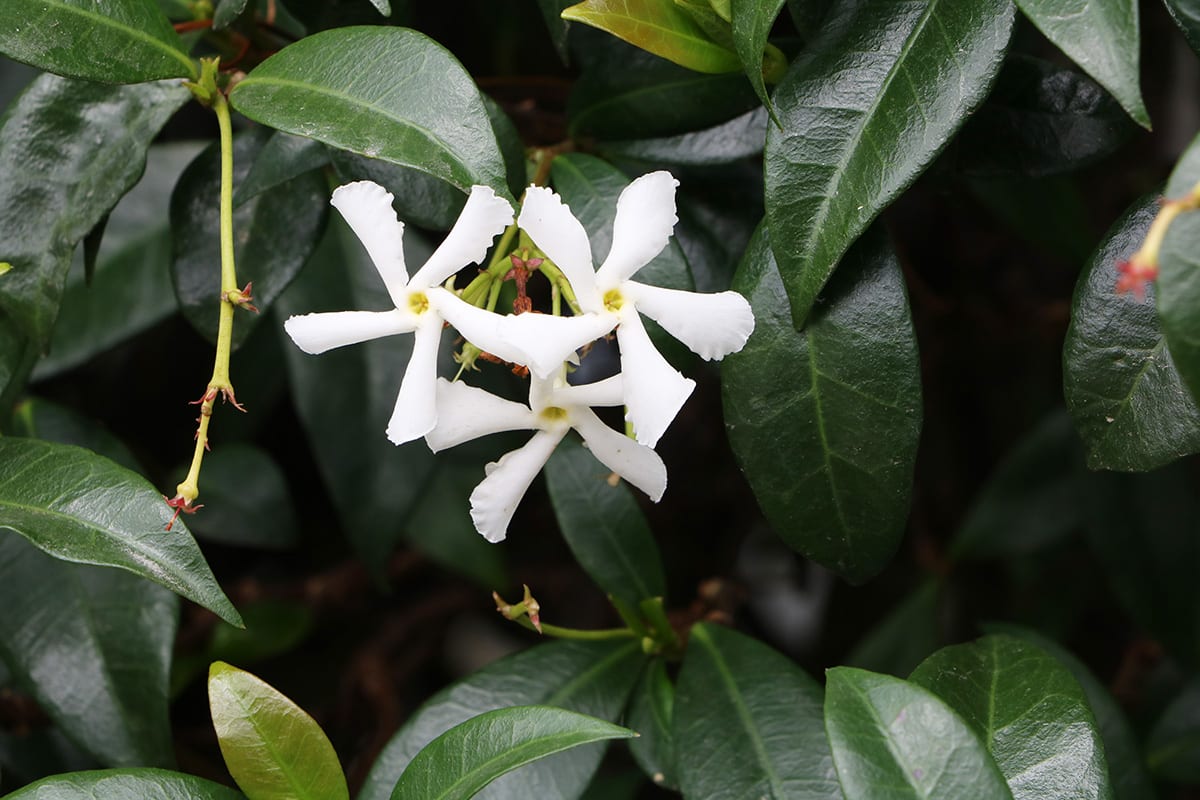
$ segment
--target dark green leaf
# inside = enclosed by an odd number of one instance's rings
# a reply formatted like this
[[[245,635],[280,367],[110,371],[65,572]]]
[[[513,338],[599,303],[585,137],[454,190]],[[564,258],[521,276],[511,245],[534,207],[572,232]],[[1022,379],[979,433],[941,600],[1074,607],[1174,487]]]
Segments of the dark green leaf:
[[[107,0],[100,6],[93,0],[6,0],[0,7],[0,52],[14,59],[57,74],[109,83],[137,83],[167,78],[195,77],[198,73],[173,28],[154,0]]]
[[[635,46],[692,70],[707,73],[723,73],[739,70],[738,55],[717,42],[677,3],[658,0],[585,0],[562,11],[563,19],[584,23],[608,32]]]
[[[243,12],[248,4],[248,0],[218,0],[213,15],[212,30],[222,30],[232,24]]]
[[[527,163],[524,144],[514,122],[499,104],[487,95],[481,96],[505,164],[507,184],[515,198],[520,196],[528,182],[526,167]]]
[[[933,692],[957,711],[984,741],[1006,779],[1015,800],[1099,799],[1112,797],[1102,741],[1084,691],[1067,668],[1033,644],[1010,636],[993,634],[971,643],[944,648],[923,661],[909,679]]]
[[[1138,201],[1104,238],[1078,282],[1072,302],[1071,320],[1064,345],[1064,395],[1073,418],[1088,451],[1088,466],[1093,469],[1148,470],[1200,449],[1200,409],[1182,382],[1158,322],[1153,302],[1157,287],[1147,286],[1145,301],[1117,292],[1118,264],[1137,250],[1159,206],[1155,196]]]
[[[178,617],[178,598],[166,589],[120,570],[65,562],[44,553],[24,538],[8,531],[0,531],[0,608],[0,653],[24,689],[36,698],[41,708],[74,742],[108,766],[165,765],[172,764],[171,731],[167,713],[167,682]]]
[[[766,110],[760,108],[708,129],[674,136],[654,139],[638,139],[597,143],[598,148],[606,154],[656,163],[703,166],[728,163],[750,157],[762,151],[768,118]]]
[[[743,74],[706,75],[693,72],[639,50],[614,42],[612,47],[602,49],[604,58],[587,68],[573,87],[568,103],[568,132],[574,138],[587,135],[608,139],[617,139],[671,136],[713,126],[753,109],[760,103]]]
[[[325,166],[330,160],[330,150],[316,140],[276,131],[254,157],[245,178],[235,186],[234,203],[238,206],[264,192],[281,185],[308,172]]]
[[[551,180],[555,188],[588,232],[594,264],[600,265],[607,256],[611,246],[613,224],[616,214],[616,204],[621,192],[631,182],[618,169],[595,157],[582,154],[566,154],[555,159],[551,172]],[[665,249],[637,273],[638,280],[654,285],[676,289],[691,290],[694,284],[687,261],[677,240],[673,237]]]
[[[664,596],[666,589],[661,560],[654,537],[629,488],[622,482],[608,483],[609,470],[598,462],[590,452],[572,439],[560,444],[547,464],[545,471],[550,496],[561,531],[578,563],[604,592],[634,608],[643,599]]]
[[[594,717],[547,706],[517,706],[493,710],[472,718],[446,731],[425,747],[416,755],[402,774],[391,795],[392,800],[468,800],[498,777],[537,760],[581,745],[612,739],[633,737],[634,732]]]
[[[1074,70],[1028,56],[1012,55],[1006,60],[990,96],[962,128],[944,156],[957,170],[976,176],[1017,174],[1037,177],[1066,172],[1094,162],[1115,152],[1136,129],[1118,103],[1097,84]]]
[[[159,769],[140,768],[91,771],[52,776],[6,796],[5,800],[95,800],[100,797],[106,800],[145,800],[150,797],[156,800],[246,800],[242,794],[225,786],[192,776]]]
[[[763,226],[749,247],[733,283],[755,309],[756,329],[742,351],[726,358],[721,367],[726,425],[733,450],[774,530],[791,547],[853,581],[865,580],[884,566],[899,544],[908,511],[914,461],[921,424],[921,392],[917,351],[900,268],[881,231],[864,239],[849,255],[803,332],[794,330],[787,295],[768,242],[776,233]]]
[[[188,520],[191,530],[198,538],[230,545],[268,549],[288,549],[297,543],[299,525],[285,475],[272,457],[263,450],[248,444],[231,443],[222,445],[206,456],[200,484],[205,500],[205,509]]]
[[[253,282],[253,304],[261,310],[259,314],[239,312],[232,331],[233,348],[239,347],[272,304],[303,267],[316,248],[324,228],[329,206],[327,185],[319,174],[309,172],[247,200],[233,212],[235,256],[240,283]],[[171,275],[181,310],[191,324],[211,341],[216,342],[221,290],[220,221],[219,203],[220,155],[218,143],[213,143],[183,172],[170,199],[171,226],[173,231]],[[234,139],[234,183],[244,180],[252,162],[263,147],[269,134],[260,128]]]
[[[673,730],[675,691],[663,659],[654,659],[649,662],[632,694],[625,717],[625,723],[640,735],[637,739],[631,740],[628,744],[634,759],[655,784],[678,790],[679,780],[676,764],[676,747]]]
[[[735,0],[731,3],[732,33],[737,53],[743,69],[759,98],[774,118],[775,114],[764,80],[764,53],[772,27],[787,0]]]
[[[900,676],[907,674],[936,649],[942,637],[938,610],[943,589],[937,581],[928,580],[898,604],[886,610],[886,616],[867,632],[845,659],[845,665]]]
[[[1164,0],[1168,11],[1194,51],[1200,55],[1200,5],[1194,0]]]
[[[639,671],[642,656],[634,644],[626,643],[563,641],[541,645],[496,662],[434,696],[421,707],[389,742],[370,772],[358,800],[387,800],[402,772],[422,748],[450,728],[487,711],[515,705],[550,705],[609,720],[617,720]],[[526,800],[543,797],[558,800],[573,800],[583,793],[603,755],[603,744],[576,749],[532,764],[494,782],[477,796],[482,800]]]
[[[564,9],[572,4],[572,0],[537,0],[539,8],[548,30],[554,49],[565,64],[568,60],[567,38],[570,26],[566,20],[562,19],[561,14]]]
[[[1145,767],[1134,732],[1120,706],[1109,691],[1090,671],[1086,665],[1059,644],[1031,630],[1012,625],[990,624],[983,627],[989,633],[1003,633],[1029,641],[1054,657],[1071,672],[1084,690],[1100,731],[1115,800],[1153,800],[1156,796]]]
[[[776,111],[784,127],[768,129],[765,154],[766,212],[772,231],[772,247],[790,297],[795,325],[802,325],[822,287],[850,245],[892,200],[911,184],[987,94],[1006,50],[1015,15],[1011,0],[978,0],[966,14],[951,0],[936,0],[915,4],[868,0],[839,7],[823,34],[794,64],[775,92]]]
[[[677,686],[674,709],[674,729],[678,774],[684,797],[696,800],[744,798],[770,798],[776,800],[836,800],[841,797],[822,725],[820,686],[788,659],[755,640],[720,626],[702,622],[692,628]]]
[[[1086,477],[1082,447],[1069,415],[1061,411],[1049,416],[1017,444],[998,466],[972,505],[950,548],[950,554],[956,558],[981,558],[1012,557],[1035,552],[1082,528],[1084,519],[1083,493]]]
[[[1196,273],[1200,243],[1200,216],[1193,212],[1184,212],[1172,222],[1162,243],[1159,255],[1159,271],[1156,292],[1159,321],[1179,373],[1195,398],[1200,398],[1200,315],[1197,311],[1197,304],[1200,300],[1200,283]],[[1166,189],[1166,196],[1174,201],[1187,197],[1200,182],[1200,137],[1197,137],[1183,154],[1172,173]]]
[[[57,558],[72,562],[116,567],[143,576],[199,603],[230,623],[240,626],[241,618],[221,590],[189,532],[179,520],[170,532],[163,530],[172,516],[161,495],[138,475],[84,449],[28,439],[0,438],[0,527],[12,529]]]
[[[392,11],[391,10],[390,0],[370,0],[371,3],[382,16],[387,17],[391,16]]]
[[[1089,518],[1088,532],[1090,543],[1125,611],[1143,628],[1149,631],[1177,657],[1193,668],[1200,665],[1200,583],[1195,578],[1200,562],[1200,499],[1196,492],[1196,473],[1186,461],[1145,475],[1102,474],[1093,477],[1084,506]]]
[[[27,398],[16,407],[12,435],[84,447],[112,460],[129,470],[137,470],[141,467],[131,452],[120,440],[96,422],[85,418],[70,409],[40,398]]]
[[[423,170],[468,192],[475,183],[489,186],[511,200],[505,181],[505,168],[486,111],[473,80],[447,50],[417,31],[391,27],[351,27],[321,32],[290,45],[258,66],[230,92],[230,100],[241,113],[272,128],[313,138],[339,148]]]
[[[0,281],[0,315],[6,316],[40,349],[45,345],[56,317],[73,250],[141,176],[149,143],[190,94],[176,82],[117,87],[74,81],[48,75],[40,77],[8,110],[0,124],[0,174],[5,175],[5,190],[0,195],[0,241],[4,260],[13,266]],[[6,11],[19,4],[4,4]]]
[[[1013,800],[1004,778],[982,742],[961,718],[940,699],[923,688],[900,679],[847,667],[837,667],[826,672],[825,723],[845,800],[964,800]]]
[[[1139,65],[1140,39],[1138,5],[1135,0],[1088,0],[1064,6],[1061,0],[1017,0],[1017,4],[1025,15],[1057,46],[1094,79],[1112,93],[1135,121],[1146,128],[1150,129],[1150,120],[1142,99],[1139,84]]]
[[[423,497],[422,488],[432,473],[433,459],[423,443],[415,442],[396,447],[383,434],[395,402],[412,344],[412,336],[396,336],[347,347],[317,356],[305,354],[288,341],[284,342],[285,359],[293,399],[320,472],[332,496],[349,539],[371,569],[380,570],[402,536],[408,515]],[[393,306],[376,271],[358,242],[339,219],[327,227],[327,234],[310,263],[277,304],[277,328],[287,315],[313,312],[389,308]],[[431,251],[418,236],[408,230],[404,238],[407,264],[422,264]]]
[[[343,151],[332,151],[332,162],[339,181],[345,183],[357,180],[370,180],[383,186],[394,195],[393,204],[401,220],[432,230],[450,230],[466,203],[466,195],[445,181],[419,170],[376,159],[367,158]]]
[[[99,250],[109,217],[107,213],[85,237],[82,243],[82,252],[84,279],[85,285],[90,287],[94,277]]]
[[[1155,724],[1150,734],[1147,746],[1146,761],[1157,778],[1176,782],[1194,784],[1200,781],[1200,680],[1193,680],[1172,701]]]
[[[170,235],[167,209],[171,191],[183,169],[198,154],[198,145],[191,143],[151,146],[147,159],[147,171],[135,187],[123,197],[111,214],[99,255],[97,272],[89,287],[77,267],[71,269],[64,289],[60,311],[50,342],[50,352],[38,362],[33,375],[35,380],[50,377],[77,366],[135,334],[140,333],[175,312],[177,306],[170,280]]]
[[[509,583],[502,550],[481,537],[469,516],[469,505],[463,501],[480,481],[478,463],[462,465],[452,463],[444,456],[439,462],[431,480],[423,487],[420,502],[414,510],[405,528],[405,538],[412,547],[428,555],[433,561],[458,574],[467,576],[485,588],[500,586]]]
[[[218,661],[209,670],[208,693],[213,723],[226,766],[240,788],[252,799],[285,798],[292,800],[349,800],[348,787],[335,751],[316,721],[284,695],[254,675]]]

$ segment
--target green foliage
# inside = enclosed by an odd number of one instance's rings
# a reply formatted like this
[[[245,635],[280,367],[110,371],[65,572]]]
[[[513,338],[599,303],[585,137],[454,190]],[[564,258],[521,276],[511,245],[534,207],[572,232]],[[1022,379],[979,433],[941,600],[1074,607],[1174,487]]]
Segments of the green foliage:
[[[696,71],[707,73],[723,73],[739,69],[737,57],[731,50],[713,39],[712,35],[685,9],[687,3],[661,2],[654,0],[587,0],[564,10],[561,16],[567,20],[585,23],[610,33],[642,49]]]
[[[50,777],[29,785],[23,789],[7,796],[8,800],[90,800],[101,797],[117,800],[140,800],[152,794],[157,800],[243,800],[243,795],[232,789],[210,781],[175,772],[149,768],[103,770],[72,773]]]

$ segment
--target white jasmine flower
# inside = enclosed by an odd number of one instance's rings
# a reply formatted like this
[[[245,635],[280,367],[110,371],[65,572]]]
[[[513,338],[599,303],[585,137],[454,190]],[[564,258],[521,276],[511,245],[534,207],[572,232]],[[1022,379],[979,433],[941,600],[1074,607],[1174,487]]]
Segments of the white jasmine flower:
[[[439,285],[465,265],[482,261],[495,236],[513,222],[513,209],[489,187],[474,186],[461,215],[440,246],[410,279],[406,269],[402,244],[403,228],[392,207],[393,195],[374,182],[359,181],[335,189],[331,201],[360,240],[384,282],[395,309],[388,311],[345,311],[294,316],[285,321],[285,330],[303,351],[312,354],[385,336],[411,332],[415,334],[413,349],[386,432],[395,445],[414,440],[429,432],[437,422],[436,385],[436,363],[444,321],[450,323],[472,343],[505,359],[518,360],[521,356],[497,330],[501,317],[470,305]]]
[[[509,430],[536,430],[527,444],[485,467],[486,477],[470,495],[471,516],[477,530],[491,543],[503,540],[514,511],[535,477],[568,431],[574,427],[598,461],[658,502],[666,489],[666,467],[657,453],[605,425],[590,408],[598,406],[619,406],[625,401],[621,375],[591,384],[570,387],[560,378],[550,380],[531,377],[529,406],[509,401],[461,382],[437,381],[438,424],[424,437],[433,453],[488,434]]]
[[[696,385],[669,365],[649,339],[639,315],[644,313],[703,358],[714,360],[741,349],[754,329],[754,317],[748,302],[736,291],[706,294],[660,288],[629,279],[660,253],[667,244],[676,224],[675,191],[678,182],[665,170],[638,177],[618,198],[611,250],[602,265],[594,272],[587,232],[559,197],[547,188],[529,187],[517,222],[541,251],[559,267],[571,284],[583,315],[565,318],[526,314],[504,320],[505,335],[526,353],[531,370],[544,377],[554,371],[577,348],[616,327],[625,390],[624,403],[639,443],[654,447]]]

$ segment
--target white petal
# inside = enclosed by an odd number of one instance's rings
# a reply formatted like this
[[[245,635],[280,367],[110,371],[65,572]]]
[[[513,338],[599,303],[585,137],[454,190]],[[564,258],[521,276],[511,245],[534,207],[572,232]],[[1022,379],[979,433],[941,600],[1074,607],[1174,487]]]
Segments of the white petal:
[[[552,374],[582,346],[599,338],[610,332],[616,323],[617,317],[613,314],[606,312],[570,317],[557,317],[544,314],[528,313],[504,316],[501,326],[501,334],[512,346],[523,353],[522,363],[526,364],[537,376],[545,378]]]
[[[437,356],[441,339],[442,321],[437,314],[428,312],[422,315],[421,322],[415,333],[413,348],[386,432],[388,439],[397,445],[420,438],[434,428],[437,420],[436,391],[436,380]]]
[[[487,476],[470,494],[471,516],[477,530],[490,542],[499,542],[505,538],[508,526],[517,506],[536,475],[540,471],[567,430],[566,426],[552,430],[539,431],[524,447],[505,454],[499,461],[488,464],[485,468]]]
[[[661,252],[667,244],[677,221],[675,199],[675,187],[679,184],[669,172],[659,171],[641,176],[624,189],[618,200],[611,249],[604,263],[597,272],[597,284],[602,287],[614,286],[627,279]]]
[[[655,320],[670,334],[706,360],[720,359],[731,353],[740,351],[753,331],[755,322],[752,309],[743,296],[733,291],[710,294],[674,290],[630,282],[625,286],[631,286],[637,310]]]
[[[469,263],[482,263],[494,238],[513,222],[513,210],[507,200],[496,195],[490,187],[474,186],[460,216],[442,243],[412,278],[413,287],[427,288],[442,283],[450,276]]]
[[[554,390],[549,404],[566,408],[571,407],[596,407],[619,406],[624,404],[624,389],[622,376],[618,374],[605,379],[587,384],[569,385]]]
[[[330,202],[341,214],[365,248],[397,307],[401,306],[402,291],[408,281],[403,250],[403,223],[399,221],[392,205],[393,195],[372,181],[358,181],[341,186],[334,190]]]
[[[544,187],[530,186],[526,191],[518,221],[519,227],[526,232],[537,246],[564,274],[570,283],[582,310],[586,312],[600,311],[602,304],[596,285],[589,240],[585,229],[557,194]]]
[[[432,452],[437,452],[489,434],[510,430],[532,429],[536,427],[533,412],[524,405],[506,400],[476,387],[470,386],[460,381],[451,382],[439,377],[436,390],[437,425],[425,435],[425,439]]]
[[[514,345],[501,329],[505,316],[470,305],[448,290],[437,287],[426,291],[431,304],[467,341],[507,362],[526,364],[526,353]]]
[[[638,442],[653,447],[668,427],[695,387],[695,382],[683,376],[669,364],[655,348],[636,313],[626,315],[616,330],[625,390],[626,418],[633,423]]]
[[[608,468],[648,495],[653,502],[658,502],[665,491],[667,483],[667,471],[664,463],[655,451],[606,426],[592,411],[584,409],[572,411],[572,424],[584,439],[585,444],[596,458]]]
[[[381,312],[355,311],[312,313],[288,318],[284,324],[285,330],[300,349],[309,354],[319,354],[335,348],[396,334],[411,332],[414,328],[412,317],[398,310]]]

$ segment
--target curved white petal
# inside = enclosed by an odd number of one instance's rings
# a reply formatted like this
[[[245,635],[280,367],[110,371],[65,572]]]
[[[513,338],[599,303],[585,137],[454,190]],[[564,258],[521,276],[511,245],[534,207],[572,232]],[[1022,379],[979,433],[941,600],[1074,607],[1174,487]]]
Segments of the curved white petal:
[[[437,420],[436,391],[436,380],[437,356],[441,340],[442,321],[436,313],[423,313],[419,326],[416,330],[413,348],[386,432],[388,439],[397,445],[420,438],[434,428]]]
[[[655,451],[608,427],[591,410],[581,409],[572,412],[572,424],[584,439],[585,444],[596,458],[608,468],[648,495],[654,503],[660,500],[667,486],[667,471],[664,463]]]
[[[505,316],[470,305],[453,293],[439,287],[427,291],[430,303],[444,319],[448,322],[468,341],[487,352],[509,362],[526,364],[526,354],[505,335],[502,328]]]
[[[549,404],[566,408],[573,407],[601,407],[624,405],[624,389],[622,376],[618,374],[594,383],[563,386],[554,390]]]
[[[597,272],[597,284],[602,287],[612,287],[627,279],[661,252],[667,244],[677,222],[675,192],[678,182],[668,171],[658,171],[641,176],[623,190],[618,200],[611,249],[605,261]]]
[[[529,313],[505,316],[501,324],[501,334],[512,346],[523,353],[522,363],[526,364],[539,377],[546,378],[552,374],[582,346],[599,338],[610,332],[616,324],[618,318],[611,312],[570,317],[557,317],[543,314]]]
[[[485,468],[487,476],[470,494],[471,517],[477,530],[490,542],[499,542],[506,537],[507,529],[516,508],[534,478],[543,467],[568,428],[564,426],[549,430],[538,431],[526,445],[503,456],[499,461],[488,464]]]
[[[636,297],[635,303],[637,310],[655,320],[670,334],[706,360],[720,359],[731,353],[740,351],[753,331],[755,323],[753,312],[749,304],[743,296],[733,291],[709,294],[675,290],[629,282]]]
[[[655,446],[695,387],[695,382],[683,376],[666,361],[651,341],[637,314],[627,314],[616,330],[625,390],[626,418],[633,423],[638,442],[651,447]]]
[[[524,405],[503,399],[486,391],[458,381],[451,382],[439,377],[436,388],[437,422],[434,428],[425,435],[425,440],[432,452],[437,452],[489,434],[510,430],[532,429],[536,427],[533,412]]]
[[[335,348],[396,334],[411,332],[414,328],[412,316],[398,310],[381,312],[355,311],[311,313],[288,318],[284,324],[285,330],[299,348],[309,354],[319,354]]]
[[[596,285],[589,240],[585,229],[557,194],[544,187],[530,186],[526,191],[518,221],[519,227],[526,232],[537,246],[567,277],[583,312],[601,311],[602,303]]]
[[[469,263],[482,263],[494,238],[513,222],[513,209],[507,200],[496,195],[491,188],[477,185],[473,187],[462,212],[447,236],[422,267],[413,275],[411,283],[414,287],[425,288],[443,283],[451,275]]]
[[[392,205],[393,195],[380,185],[370,181],[358,181],[341,186],[334,190],[330,202],[340,213],[363,245],[384,282],[388,292],[397,307],[401,306],[402,291],[408,281],[403,250],[403,223],[399,221]]]

